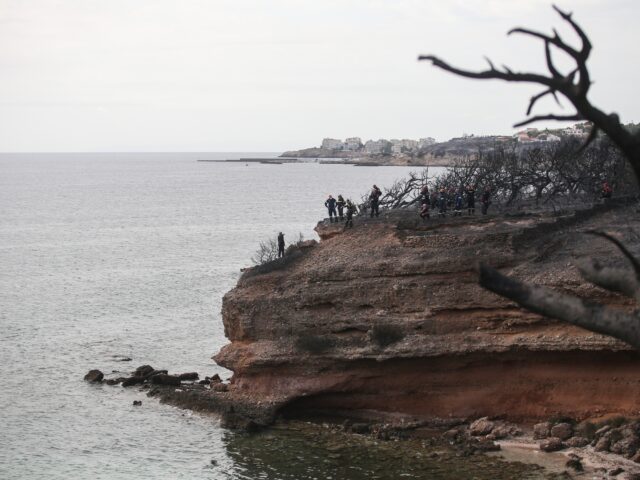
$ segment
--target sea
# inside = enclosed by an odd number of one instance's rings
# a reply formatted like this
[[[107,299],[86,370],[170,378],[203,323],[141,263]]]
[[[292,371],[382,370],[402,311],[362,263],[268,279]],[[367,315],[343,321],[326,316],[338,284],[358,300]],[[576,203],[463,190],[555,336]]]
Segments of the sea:
[[[231,153],[102,153],[0,154],[0,430],[0,479],[266,479],[271,480],[365,478],[460,478],[445,468],[426,474],[403,461],[388,472],[389,459],[373,445],[364,450],[374,454],[341,459],[317,446],[306,434],[287,431],[250,436],[221,428],[217,418],[164,405],[138,389],[84,383],[83,376],[91,369],[127,374],[144,363],[175,373],[197,371],[201,376],[218,374],[227,379],[232,373],[216,365],[211,358],[226,342],[220,313],[223,294],[235,286],[241,268],[249,266],[259,243],[284,231],[286,240],[318,238],[312,228],[327,214],[323,204],[328,194],[357,200],[374,185],[387,186],[416,168],[398,167],[360,167],[311,163],[271,164],[199,161],[278,156],[272,152],[239,152]]]

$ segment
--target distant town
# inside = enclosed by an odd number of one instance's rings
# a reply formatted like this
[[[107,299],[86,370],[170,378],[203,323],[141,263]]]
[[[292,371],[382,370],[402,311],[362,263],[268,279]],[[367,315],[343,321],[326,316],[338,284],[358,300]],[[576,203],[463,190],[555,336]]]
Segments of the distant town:
[[[322,139],[321,149],[339,152],[363,152],[367,154],[397,155],[409,153],[416,153],[438,143],[431,137],[420,138],[419,140],[407,139],[390,139],[368,140],[363,143],[360,137],[352,137],[344,140],[329,138]],[[561,129],[547,130],[540,130],[536,128],[528,128],[509,136],[489,136],[495,141],[509,141],[513,139],[520,143],[551,142],[561,141],[562,137],[571,136],[578,137],[587,136],[591,128],[589,123],[585,122]],[[464,135],[460,138],[474,138],[474,135]]]
[[[592,128],[590,122],[583,122],[565,128],[549,129],[526,128],[511,135],[477,136],[468,134],[439,143],[432,136],[418,139],[383,139],[362,141],[361,137],[351,137],[344,140],[333,138],[324,138],[319,147],[313,147],[300,150],[284,152],[281,156],[283,159],[294,158],[302,161],[311,159],[327,163],[345,162],[360,165],[449,165],[457,159],[477,152],[479,148],[485,149],[494,147],[498,143],[514,142],[520,148],[531,148],[548,143],[558,142],[567,137],[586,137]]]

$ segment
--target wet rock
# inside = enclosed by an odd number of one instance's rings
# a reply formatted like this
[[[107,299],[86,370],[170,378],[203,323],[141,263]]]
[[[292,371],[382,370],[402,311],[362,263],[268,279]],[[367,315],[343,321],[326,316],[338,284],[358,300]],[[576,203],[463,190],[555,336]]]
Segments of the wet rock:
[[[197,372],[189,372],[187,373],[183,373],[178,375],[179,379],[184,381],[197,380],[199,379],[199,376]]]
[[[210,380],[206,379],[204,379],[197,382],[200,385],[206,385],[210,383]]]
[[[216,392],[227,392],[228,390],[228,385],[223,383],[214,383],[216,384],[212,384],[211,389]]]
[[[161,385],[180,386],[181,382],[180,378],[178,376],[163,374],[156,374],[150,377],[150,383],[157,385]]]
[[[550,436],[551,424],[550,422],[543,422],[534,425],[533,430],[533,439],[544,439]]]
[[[500,445],[490,440],[486,439],[482,439],[475,443],[473,445],[477,451],[481,452],[498,451],[501,449]]]
[[[122,386],[124,387],[128,387],[140,384],[144,384],[145,378],[141,376],[132,376],[122,381]]]
[[[564,422],[555,425],[551,428],[550,432],[550,436],[558,438],[562,440],[569,439],[573,434],[573,428],[571,424]]]
[[[589,440],[583,437],[578,436],[574,436],[565,442],[568,447],[577,448],[581,448],[586,446],[590,443]]]
[[[221,377],[217,374],[216,374],[209,378],[209,380],[211,384],[218,383],[222,383],[222,381]]]
[[[491,433],[488,437],[492,437],[492,439],[502,439],[510,437],[520,435],[522,432],[518,428],[513,425],[506,425],[498,425],[493,429]]]
[[[153,367],[149,365],[142,365],[144,366],[139,366],[135,371],[133,375],[135,377],[146,377],[154,371]]]
[[[99,383],[103,381],[104,375],[100,370],[94,369],[95,370],[91,370],[84,376],[84,380],[89,382],[92,383]]]
[[[134,400],[133,403],[134,406],[140,406],[142,405],[142,401],[138,400]]]
[[[584,468],[581,462],[581,459],[577,457],[572,457],[566,462],[565,466],[575,471],[576,472],[581,472],[585,469]]]
[[[479,436],[488,435],[493,429],[495,425],[494,422],[490,421],[487,416],[476,420],[470,425],[469,429],[469,433],[474,436]]]
[[[560,438],[554,437],[550,437],[550,438],[543,440],[539,445],[540,450],[547,452],[553,452],[561,450],[567,447],[565,445]]]
[[[152,376],[157,375],[164,375],[168,374],[168,371],[166,370],[153,370],[152,372],[146,375],[145,376],[146,379],[150,379]]]

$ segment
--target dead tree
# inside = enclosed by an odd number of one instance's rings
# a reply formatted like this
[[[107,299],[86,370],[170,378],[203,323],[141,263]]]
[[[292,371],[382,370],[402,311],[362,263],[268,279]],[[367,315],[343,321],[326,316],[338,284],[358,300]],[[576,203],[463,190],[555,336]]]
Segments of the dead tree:
[[[530,99],[527,111],[527,119],[514,125],[520,126],[543,120],[587,120],[594,124],[584,147],[595,139],[599,131],[604,132],[623,152],[634,172],[640,182],[640,133],[627,130],[620,122],[617,113],[607,114],[591,104],[587,97],[591,83],[587,63],[592,47],[584,30],[572,19],[572,15],[553,6],[560,16],[577,34],[581,42],[581,47],[577,49],[566,43],[554,28],[552,36],[523,28],[514,28],[508,34],[519,33],[543,40],[547,66],[549,74],[515,72],[504,66],[498,70],[488,58],[489,69],[482,71],[470,71],[455,67],[433,55],[420,56],[418,60],[429,60],[435,66],[453,74],[473,79],[496,79],[512,82],[531,83],[544,86],[544,90]],[[480,265],[480,283],[484,288],[516,302],[523,307],[537,313],[573,324],[595,332],[615,337],[640,350],[640,312],[628,313],[616,310],[547,288],[528,284],[506,276],[486,265]],[[603,288],[632,298],[640,303],[640,263],[617,238],[602,232],[589,232],[609,240],[626,257],[632,269],[616,269],[603,266],[593,261],[582,260],[577,266],[585,279]],[[547,95],[552,95],[558,103],[558,93],[563,96],[576,108],[576,113],[569,115],[552,114],[529,116],[537,101]],[[553,49],[563,52],[575,61],[575,67],[565,75],[556,67],[553,60]]]
[[[582,29],[572,18],[572,14],[564,12],[557,7],[553,6],[563,20],[571,26],[581,40],[581,48],[577,49],[566,43],[554,28],[553,36],[523,28],[513,28],[508,34],[519,33],[537,38],[543,41],[549,75],[525,72],[515,72],[504,65],[500,71],[487,57],[489,69],[482,71],[470,71],[455,67],[433,55],[421,55],[417,59],[431,61],[434,66],[460,76],[475,79],[498,79],[510,82],[531,83],[542,85],[545,89],[530,99],[527,114],[528,118],[513,126],[521,126],[544,120],[576,121],[587,120],[592,122],[593,126],[586,144],[594,140],[600,130],[608,135],[627,157],[634,171],[636,177],[640,179],[640,132],[632,133],[620,123],[618,115],[614,113],[607,114],[590,103],[587,97],[591,83],[590,77],[586,63],[589,57],[592,47],[588,37]],[[576,113],[568,115],[553,114],[529,116],[538,100],[551,94],[559,104],[558,93],[564,96],[576,108]],[[569,73],[564,74],[554,65],[552,47],[567,54],[574,60],[576,65]]]

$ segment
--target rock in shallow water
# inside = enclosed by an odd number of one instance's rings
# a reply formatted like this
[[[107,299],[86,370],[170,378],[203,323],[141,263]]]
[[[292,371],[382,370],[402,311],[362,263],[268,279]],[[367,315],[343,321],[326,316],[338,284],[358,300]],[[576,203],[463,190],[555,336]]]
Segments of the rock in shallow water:
[[[566,447],[562,440],[556,437],[552,437],[542,441],[539,445],[540,450],[547,452],[553,452],[561,450]]]
[[[178,376],[163,374],[157,374],[150,377],[150,381],[152,384],[167,385],[178,386],[182,383]]]
[[[104,375],[100,370],[94,369],[95,370],[91,370],[85,375],[84,380],[89,382],[92,383],[99,383],[103,381]]]
[[[481,436],[489,434],[493,429],[495,425],[494,422],[490,421],[487,416],[474,421],[469,428],[469,433],[474,436]]]
[[[122,381],[122,386],[125,387],[133,386],[135,385],[144,383],[145,379],[144,377],[140,376],[132,376]]]
[[[555,437],[560,439],[565,440],[569,438],[573,435],[573,428],[571,424],[564,422],[555,425],[551,428],[550,433],[551,437]]]

